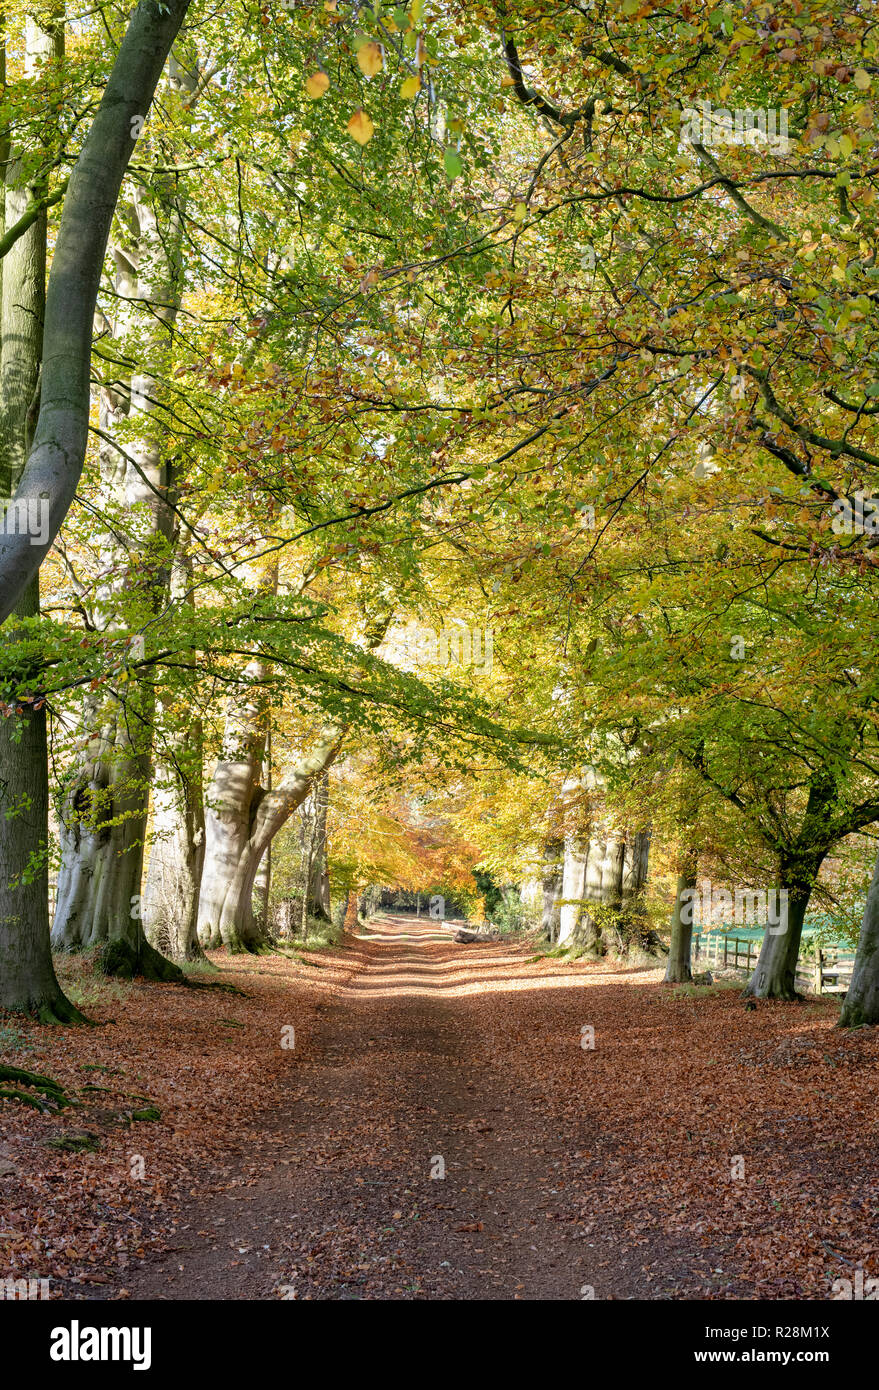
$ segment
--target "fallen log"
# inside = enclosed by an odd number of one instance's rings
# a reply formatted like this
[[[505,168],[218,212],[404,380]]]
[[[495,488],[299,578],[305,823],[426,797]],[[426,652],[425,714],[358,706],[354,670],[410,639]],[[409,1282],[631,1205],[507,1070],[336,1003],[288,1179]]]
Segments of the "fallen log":
[[[475,931],[461,928],[456,932],[454,938],[455,942],[465,943],[494,942],[500,939],[500,934],[496,929],[492,928],[488,931],[480,930]]]

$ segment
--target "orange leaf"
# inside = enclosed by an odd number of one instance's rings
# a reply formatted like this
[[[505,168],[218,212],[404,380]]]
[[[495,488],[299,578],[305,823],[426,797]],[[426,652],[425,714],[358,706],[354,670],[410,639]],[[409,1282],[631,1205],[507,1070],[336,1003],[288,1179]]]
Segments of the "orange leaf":
[[[329,88],[330,84],[328,76],[321,71],[317,71],[306,79],[305,86],[306,93],[310,99],[315,100],[321,98]]]
[[[372,138],[375,128],[371,118],[360,108],[350,119],[346,128],[349,135],[359,144],[363,147]]]

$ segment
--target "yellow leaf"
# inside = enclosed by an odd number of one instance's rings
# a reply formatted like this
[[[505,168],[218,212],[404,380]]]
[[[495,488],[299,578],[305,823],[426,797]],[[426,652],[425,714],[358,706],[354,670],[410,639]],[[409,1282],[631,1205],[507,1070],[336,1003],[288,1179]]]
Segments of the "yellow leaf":
[[[853,77],[854,85],[860,90],[865,90],[870,86],[871,80],[870,74],[862,68],[855,70]]]
[[[306,93],[309,98],[313,100],[321,98],[327,91],[330,85],[329,79],[325,73],[317,71],[306,79],[305,86]]]
[[[411,99],[416,96],[422,85],[420,75],[416,74],[405,79],[401,85],[400,90],[400,96],[407,99]]]
[[[359,144],[363,147],[372,138],[375,128],[371,118],[360,108],[350,119],[346,128],[349,135]]]
[[[369,42],[362,45],[357,54],[358,65],[365,76],[376,76],[383,68],[383,56],[381,46],[375,42]]]
[[[525,202],[520,202],[515,205],[513,212],[513,219],[520,223],[524,221],[527,215],[527,208]]]

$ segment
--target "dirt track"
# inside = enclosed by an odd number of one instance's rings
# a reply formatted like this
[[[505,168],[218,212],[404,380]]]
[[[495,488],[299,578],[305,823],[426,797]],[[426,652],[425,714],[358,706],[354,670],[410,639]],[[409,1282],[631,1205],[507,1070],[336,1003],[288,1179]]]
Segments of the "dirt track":
[[[643,1297],[642,1259],[624,1260],[608,1231],[600,1241],[569,1200],[576,1173],[583,1130],[567,1139],[531,1096],[522,1093],[503,1038],[497,1033],[499,1003],[509,1006],[511,991],[536,989],[540,983],[504,945],[457,946],[435,925],[387,915],[373,924],[371,937],[357,942],[359,960],[347,984],[330,996],[296,1066],[297,1089],[265,1116],[261,1176],[190,1212],[193,1229],[167,1258],[152,1260],[125,1280],[133,1298],[295,1298],[580,1299],[590,1283],[597,1297]],[[577,1034],[566,1040],[576,1058]]]

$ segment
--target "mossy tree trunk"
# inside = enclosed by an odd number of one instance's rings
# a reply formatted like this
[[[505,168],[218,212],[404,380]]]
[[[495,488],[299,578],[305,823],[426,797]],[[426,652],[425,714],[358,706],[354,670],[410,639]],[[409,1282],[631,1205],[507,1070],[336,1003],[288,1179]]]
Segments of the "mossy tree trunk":
[[[60,989],[51,957],[48,898],[49,808],[46,708],[32,692],[21,688],[4,692],[7,714],[0,723],[0,1008],[37,1015],[44,1023],[82,1021],[82,1016]],[[45,303],[47,221],[43,212],[14,244],[3,261],[0,300],[0,495],[4,501],[13,496],[30,450],[38,400]],[[32,198],[41,196],[43,186],[29,187],[23,175],[22,152],[6,148],[2,151],[4,225],[15,225]],[[25,76],[38,80],[41,68],[63,58],[63,24],[41,26],[28,16],[25,27]],[[15,618],[36,617],[40,610],[39,578],[34,576],[15,608]],[[16,639],[14,617],[5,640]],[[5,46],[2,56],[5,77]]]
[[[756,966],[745,992],[753,997],[792,1000],[798,998],[795,983],[803,927],[808,904],[821,866],[831,847],[840,836],[839,822],[834,823],[833,813],[837,800],[837,788],[834,778],[822,769],[813,774],[804,814],[796,838],[779,847],[778,860],[779,890],[786,896],[786,910],[782,907],[780,923],[768,924]]]
[[[693,896],[697,879],[697,856],[691,853],[684,856],[681,862],[677,878],[676,894],[671,923],[671,935],[669,955],[664,980],[668,983],[688,983],[692,978],[691,952],[693,929]]]
[[[784,853],[779,860],[779,878],[782,891],[787,893],[787,907],[780,912],[780,923],[767,926],[757,963],[744,993],[755,997],[794,1000],[799,997],[795,985],[797,965],[806,913],[815,880],[826,852],[801,855]]]

